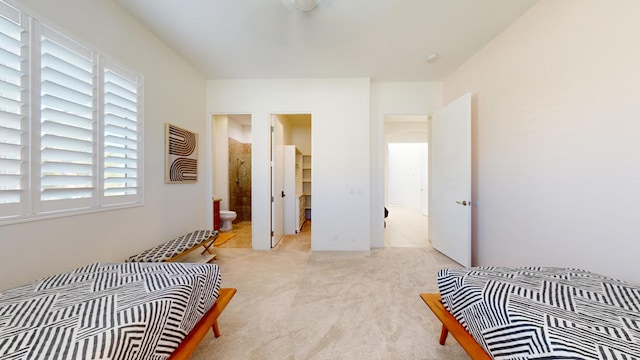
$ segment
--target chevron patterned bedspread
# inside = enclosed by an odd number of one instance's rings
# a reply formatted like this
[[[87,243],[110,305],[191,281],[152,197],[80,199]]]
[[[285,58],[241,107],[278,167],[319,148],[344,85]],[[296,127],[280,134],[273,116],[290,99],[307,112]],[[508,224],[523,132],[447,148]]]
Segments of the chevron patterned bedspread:
[[[623,282],[579,269],[526,267],[518,268],[479,267],[462,269],[443,269],[438,272],[438,284],[444,306],[494,359],[640,359],[640,288]]]
[[[166,359],[178,346],[184,337],[193,329],[204,313],[208,311],[217,299],[221,280],[218,266],[211,264],[173,263],[124,263],[120,264],[92,264],[67,273],[47,277],[20,287],[0,292],[0,359]]]

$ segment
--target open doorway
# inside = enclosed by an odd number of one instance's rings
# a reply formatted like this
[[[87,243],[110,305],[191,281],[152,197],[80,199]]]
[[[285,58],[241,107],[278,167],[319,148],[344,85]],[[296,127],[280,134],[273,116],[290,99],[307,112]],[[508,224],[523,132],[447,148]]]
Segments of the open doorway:
[[[427,128],[428,116],[387,115],[384,123],[385,145],[385,165],[384,169],[385,179],[385,207],[388,211],[388,216],[385,220],[384,241],[385,247],[429,247],[428,236],[428,165]]]
[[[309,230],[311,225],[312,183],[312,163],[311,144],[312,114],[271,114],[271,121],[272,130],[271,157],[272,162],[271,173],[272,213],[271,211],[272,232],[271,248],[276,247],[284,239],[299,234],[305,230]],[[309,249],[310,247],[310,230],[304,232],[309,239]]]
[[[252,248],[252,227],[251,223],[252,213],[252,140],[251,115],[245,114],[221,114],[212,116],[212,139],[213,201],[214,229],[220,231],[220,236],[214,245],[217,247]]]

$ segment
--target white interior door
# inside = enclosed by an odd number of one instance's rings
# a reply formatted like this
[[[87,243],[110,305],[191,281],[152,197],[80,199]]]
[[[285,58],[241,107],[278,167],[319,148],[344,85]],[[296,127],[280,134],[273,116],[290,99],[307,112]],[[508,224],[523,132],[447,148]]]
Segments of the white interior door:
[[[275,247],[282,238],[284,234],[284,133],[283,124],[278,120],[276,116],[272,116],[272,204],[272,231],[271,248]]]
[[[430,137],[430,150],[431,160],[430,165],[429,236],[434,248],[463,266],[471,266],[471,94],[466,94],[432,115]]]

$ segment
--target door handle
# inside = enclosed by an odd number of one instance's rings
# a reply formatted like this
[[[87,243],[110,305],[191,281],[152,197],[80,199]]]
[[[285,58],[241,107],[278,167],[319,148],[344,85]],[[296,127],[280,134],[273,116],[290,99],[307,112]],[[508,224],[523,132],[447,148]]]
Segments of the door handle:
[[[465,201],[455,201],[457,205],[458,204],[459,204],[463,206],[471,205],[471,204],[470,200],[469,202]]]
[[[281,197],[284,198],[286,196],[284,191],[281,191]]]

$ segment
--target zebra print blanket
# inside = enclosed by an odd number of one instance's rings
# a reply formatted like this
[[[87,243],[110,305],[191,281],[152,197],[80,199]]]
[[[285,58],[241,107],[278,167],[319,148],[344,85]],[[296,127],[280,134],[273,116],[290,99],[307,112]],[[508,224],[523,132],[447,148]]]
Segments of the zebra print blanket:
[[[463,269],[443,269],[438,272],[438,284],[444,306],[494,359],[640,359],[640,288],[621,281],[577,269],[553,268],[507,268],[480,267]]]
[[[51,276],[20,287],[0,292],[0,359],[166,359],[195,326],[204,313],[208,311],[217,299],[221,280],[218,266],[210,264],[174,263],[124,263],[120,264],[93,264],[62,274]]]

